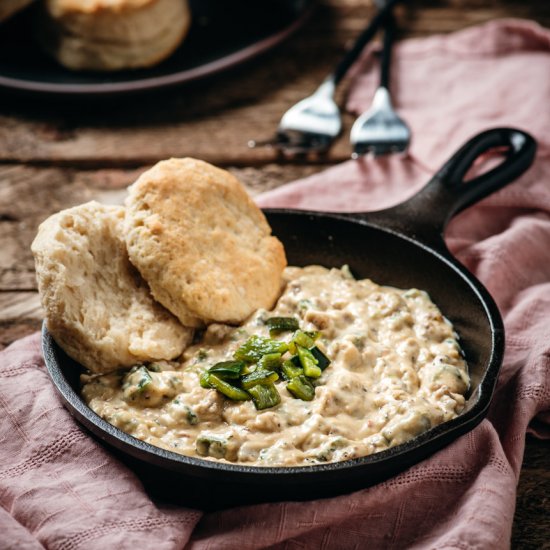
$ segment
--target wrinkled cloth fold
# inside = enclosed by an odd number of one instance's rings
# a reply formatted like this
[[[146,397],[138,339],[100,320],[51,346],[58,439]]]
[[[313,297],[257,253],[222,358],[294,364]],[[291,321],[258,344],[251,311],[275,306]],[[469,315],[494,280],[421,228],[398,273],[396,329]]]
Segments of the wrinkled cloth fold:
[[[506,329],[506,352],[496,392],[487,418],[475,429],[425,461],[374,487],[321,501],[276,503],[243,507],[209,514],[156,502],[146,494],[137,476],[83,431],[62,406],[48,378],[39,347],[39,334],[18,341],[0,354],[0,528],[1,548],[97,549],[142,547],[163,549],[346,548],[505,548],[509,546],[517,485],[527,430],[547,438],[550,434],[550,200],[550,110],[550,32],[527,20],[498,20],[449,35],[404,41],[396,46],[392,82],[396,107],[412,128],[414,138],[408,156],[350,161],[258,197],[260,205],[335,211],[375,210],[398,203],[416,192],[452,152],[475,133],[495,126],[515,126],[534,134],[540,145],[534,166],[517,181],[458,215],[446,230],[446,241],[452,253],[487,286],[502,312]],[[352,69],[348,110],[358,114],[369,106],[377,81],[377,72],[369,49]]]

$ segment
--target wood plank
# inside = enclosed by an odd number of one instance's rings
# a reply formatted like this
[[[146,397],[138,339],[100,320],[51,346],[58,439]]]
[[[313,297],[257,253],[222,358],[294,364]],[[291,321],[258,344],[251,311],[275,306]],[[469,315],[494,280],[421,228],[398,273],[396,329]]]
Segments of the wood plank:
[[[257,166],[280,160],[271,149],[249,150],[246,145],[249,139],[271,136],[285,110],[313,90],[334,65],[349,42],[358,34],[373,11],[372,4],[357,0],[324,0],[306,28],[278,49],[246,65],[199,83],[161,94],[119,100],[83,103],[30,101],[26,98],[0,97],[0,162],[19,162],[76,166],[131,167],[140,166],[171,156],[194,156],[220,165]],[[543,0],[525,2],[521,0],[491,1],[472,0],[441,2],[431,0],[427,2],[416,1],[399,13],[402,36],[421,36],[438,32],[447,32],[497,17],[531,17],[550,26],[550,3]],[[346,139],[341,139],[324,162],[333,163],[349,157],[349,147]],[[350,120],[346,119],[346,135]]]
[[[36,288],[33,257],[29,249],[39,224],[48,216],[60,210],[92,200],[110,204],[122,204],[127,188],[147,166],[136,169],[109,169],[93,171],[82,171],[63,168],[45,168],[9,165],[0,167],[0,291],[32,290]],[[245,185],[252,196],[261,192],[316,172],[319,168],[313,165],[288,166],[271,164],[260,169],[252,167],[228,167]]]
[[[539,440],[528,436],[526,442],[525,454],[518,486],[516,506],[516,513],[514,519],[512,535],[512,548],[537,550],[550,548],[548,536],[550,525],[548,514],[550,507],[550,441]]]
[[[43,317],[43,313],[40,303],[39,297],[37,291],[30,291],[26,292],[0,292],[0,350],[20,338],[39,330]]]

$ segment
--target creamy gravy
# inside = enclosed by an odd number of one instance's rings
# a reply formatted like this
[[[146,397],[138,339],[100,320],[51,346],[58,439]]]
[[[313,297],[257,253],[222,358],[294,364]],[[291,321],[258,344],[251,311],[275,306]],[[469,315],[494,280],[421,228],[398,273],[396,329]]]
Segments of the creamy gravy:
[[[141,440],[182,454],[258,466],[301,466],[365,456],[405,442],[434,426],[457,416],[463,409],[469,384],[468,370],[452,327],[425,292],[380,286],[369,280],[355,280],[346,268],[329,270],[317,265],[304,268],[288,267],[285,272],[286,288],[273,311],[258,310],[245,324],[236,328],[218,324],[210,325],[198,344],[187,349],[179,363],[159,362],[153,366],[146,392],[138,391],[143,369],[131,373],[84,377],[82,395],[92,410],[115,426]],[[201,373],[219,361],[231,359],[233,352],[253,334],[269,336],[264,320],[273,315],[297,317],[303,330],[321,331],[320,344],[332,362],[315,383],[315,398],[311,401],[296,399],[286,390],[284,380],[276,383],[282,402],[274,408],[257,411],[251,401],[235,402],[225,398],[215,390],[202,388],[199,383]],[[279,338],[288,340],[291,335],[283,333]]]

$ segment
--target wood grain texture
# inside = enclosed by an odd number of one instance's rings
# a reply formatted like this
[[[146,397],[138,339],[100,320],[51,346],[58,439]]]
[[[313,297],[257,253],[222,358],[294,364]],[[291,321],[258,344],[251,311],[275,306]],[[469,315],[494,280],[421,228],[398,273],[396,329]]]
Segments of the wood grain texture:
[[[279,48],[260,58],[229,72],[189,86],[153,95],[93,102],[59,102],[0,95],[0,349],[22,336],[38,330],[42,319],[29,247],[40,221],[58,210],[93,199],[118,204],[124,199],[125,188],[145,168],[157,161],[172,156],[194,156],[231,169],[254,194],[310,174],[349,157],[349,147],[343,138],[326,158],[310,163],[283,160],[269,149],[249,150],[246,143],[249,139],[270,137],[283,113],[298,100],[310,94],[330,70],[373,12],[373,0],[322,0],[311,20],[303,30]],[[415,37],[448,32],[500,17],[529,17],[550,28],[550,2],[546,0],[412,0],[399,9],[398,17],[401,37]],[[518,490],[517,507],[512,536],[512,548],[549,548],[550,516],[550,444],[528,437]],[[347,114],[344,119],[344,135],[349,129],[353,118]],[[345,82],[338,98],[345,99]]]
[[[65,168],[43,168],[21,165],[0,165],[0,312],[3,305],[1,291],[36,290],[33,259],[30,248],[39,224],[52,213],[92,200],[113,204],[122,204],[126,194],[126,189],[148,165],[137,169],[105,169],[84,171]],[[314,165],[281,166],[268,163],[260,169],[253,167],[228,167],[245,185],[249,192],[253,196],[293,180],[308,176],[320,169]]]
[[[0,161],[87,167],[104,166],[119,167],[140,166],[173,156],[194,156],[219,165],[256,166],[279,160],[271,149],[247,149],[248,139],[270,137],[282,114],[298,100],[312,92],[325,75],[329,73],[349,42],[358,34],[373,11],[371,0],[327,0],[322,2],[308,25],[288,42],[271,53],[232,71],[186,87],[161,94],[83,103],[30,101],[26,98],[2,97],[0,103]],[[473,0],[439,2],[417,0],[399,11],[399,23],[403,36],[420,36],[437,32],[447,32],[498,17],[533,17],[550,26],[550,2],[543,0],[509,0],[505,2]],[[349,157],[349,145],[341,139],[324,162],[334,163]],[[346,118],[346,131],[351,120]]]
[[[524,458],[518,488],[516,504],[516,512],[514,520],[512,535],[512,548],[530,550],[550,549],[550,523],[549,519],[550,503],[550,440],[540,440],[527,436]]]

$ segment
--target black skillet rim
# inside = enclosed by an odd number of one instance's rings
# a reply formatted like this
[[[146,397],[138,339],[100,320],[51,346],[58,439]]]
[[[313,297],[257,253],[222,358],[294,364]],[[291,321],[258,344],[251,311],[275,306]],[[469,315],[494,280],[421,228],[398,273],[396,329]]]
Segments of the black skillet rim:
[[[485,416],[490,405],[503,358],[504,348],[504,329],[502,319],[494,301],[483,285],[457,261],[453,257],[442,254],[433,248],[401,233],[349,215],[280,209],[266,209],[265,214],[304,215],[342,220],[368,226],[394,235],[422,248],[450,267],[456,275],[464,279],[480,301],[489,319],[492,341],[490,357],[483,370],[484,374],[478,386],[478,395],[474,404],[466,411],[454,419],[443,423],[398,446],[363,457],[337,462],[306,466],[284,467],[261,467],[230,464],[192,457],[172,452],[139,440],[108,423],[90,409],[73,389],[65,377],[58,361],[59,348],[48,331],[44,322],[42,333],[42,344],[46,365],[55,387],[69,408],[69,412],[89,430],[112,446],[148,463],[174,471],[204,477],[214,478],[216,474],[232,474],[239,477],[239,481],[245,481],[239,476],[246,475],[250,482],[269,482],[271,477],[275,475],[277,481],[293,481],[296,477],[302,481],[317,481],[317,475],[323,473],[350,474],[365,467],[397,462],[401,458],[423,450],[428,454],[430,447],[438,448],[437,443],[440,439],[452,437],[455,431],[457,436],[474,428]],[[233,479],[223,478],[229,482]]]

